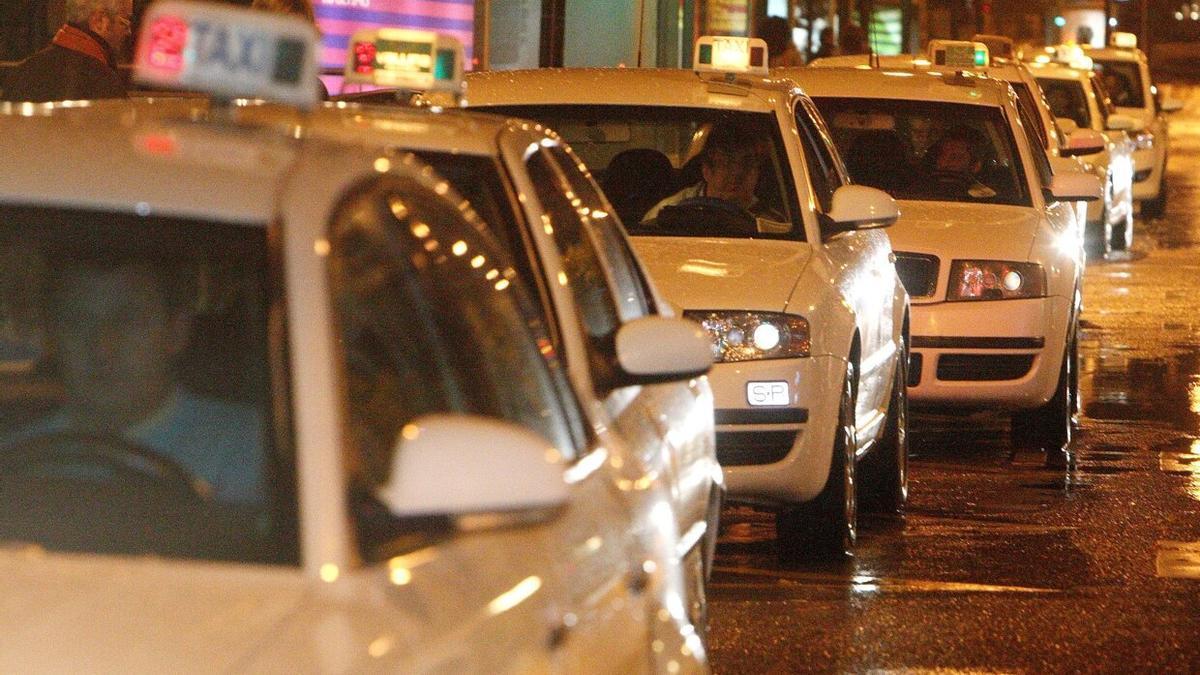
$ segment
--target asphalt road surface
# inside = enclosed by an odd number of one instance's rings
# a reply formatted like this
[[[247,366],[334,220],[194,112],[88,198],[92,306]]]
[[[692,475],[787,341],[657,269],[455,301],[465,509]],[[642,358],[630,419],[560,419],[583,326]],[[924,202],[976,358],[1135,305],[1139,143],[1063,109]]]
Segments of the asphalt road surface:
[[[864,672],[977,672],[990,673],[1113,672],[1200,673],[1200,87],[1166,86],[1186,106],[1172,118],[1169,206],[1165,218],[1137,221],[1133,251],[1090,263],[1086,273],[1081,353],[1083,413],[1076,441],[1077,469],[1068,473],[1046,469],[1039,453],[1013,450],[1005,417],[980,413],[966,418],[917,416],[913,421],[910,507],[904,519],[863,519],[856,556],[843,562],[815,562],[785,569],[775,558],[773,517],[744,507],[726,508],[710,594],[711,659],[717,673]]]

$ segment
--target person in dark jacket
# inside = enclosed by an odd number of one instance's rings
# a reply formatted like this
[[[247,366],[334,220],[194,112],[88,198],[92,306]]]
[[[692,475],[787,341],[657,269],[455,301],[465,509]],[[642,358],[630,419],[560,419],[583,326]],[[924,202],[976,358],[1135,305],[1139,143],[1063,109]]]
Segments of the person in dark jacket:
[[[66,0],[65,7],[66,22],[55,35],[50,45],[30,56],[10,71],[0,95],[4,100],[37,102],[107,98],[120,98],[126,96],[125,84],[117,69],[118,60],[123,52],[131,30],[132,0]]]

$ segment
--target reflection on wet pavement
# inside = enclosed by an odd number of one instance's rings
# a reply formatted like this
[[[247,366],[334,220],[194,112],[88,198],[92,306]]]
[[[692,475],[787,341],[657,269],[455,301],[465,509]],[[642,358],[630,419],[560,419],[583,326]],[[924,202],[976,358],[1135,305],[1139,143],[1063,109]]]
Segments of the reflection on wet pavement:
[[[1186,111],[1172,122],[1171,196],[1166,217],[1137,222],[1134,251],[1089,264],[1084,283],[1084,310],[1080,340],[1082,410],[1073,472],[1046,470],[1041,454],[1011,447],[1005,415],[915,415],[912,421],[911,501],[905,518],[863,517],[855,557],[833,562],[815,560],[784,568],[776,557],[772,514],[739,505],[724,510],[718,555],[709,594],[713,664],[717,672],[1097,672],[1200,672],[1200,225],[1200,88],[1176,88],[1172,95],[1186,100]]]

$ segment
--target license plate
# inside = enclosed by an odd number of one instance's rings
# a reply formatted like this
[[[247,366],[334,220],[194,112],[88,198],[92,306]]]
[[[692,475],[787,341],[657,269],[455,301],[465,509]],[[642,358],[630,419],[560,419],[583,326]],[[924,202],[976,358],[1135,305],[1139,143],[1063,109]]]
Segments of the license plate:
[[[746,390],[748,404],[752,406],[784,406],[790,404],[789,384],[785,381],[766,381],[764,382],[748,382]]]

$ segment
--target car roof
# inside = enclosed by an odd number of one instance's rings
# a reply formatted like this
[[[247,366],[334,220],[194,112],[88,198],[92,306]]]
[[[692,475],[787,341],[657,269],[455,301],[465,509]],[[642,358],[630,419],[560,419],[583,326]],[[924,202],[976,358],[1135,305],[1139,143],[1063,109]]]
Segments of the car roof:
[[[793,93],[794,83],[767,78],[744,75],[724,81],[711,74],[701,75],[689,70],[652,68],[640,69],[612,68],[549,68],[545,69],[472,73],[466,75],[467,100],[470,105],[529,104],[647,105],[691,107],[715,107],[761,111],[773,110],[773,99]]]
[[[782,76],[793,78],[812,96],[834,96],[884,98],[936,101],[977,105],[1003,106],[1009,98],[1011,89],[1008,83],[997,79],[969,74],[955,83],[948,82],[947,74],[940,71],[919,71],[897,69],[821,68],[796,67],[779,69],[774,72]]]
[[[1051,62],[1050,63],[1028,62],[1027,64],[1035,76],[1057,79],[1086,80],[1090,71],[1071,67],[1063,64]]]
[[[893,55],[875,57],[879,70],[932,70],[945,73],[947,68],[932,64],[927,57],[920,55]],[[1022,62],[1003,58],[995,58],[989,66],[970,68],[964,70],[1007,81],[1022,81],[1022,71],[1027,68]],[[829,68],[833,67],[867,69],[871,66],[869,55],[848,55],[846,56],[826,57],[814,60],[809,66]]]
[[[1147,58],[1144,52],[1139,49],[1127,49],[1111,47],[1095,48],[1084,45],[1084,49],[1088,56],[1094,59],[1103,60],[1138,62],[1146,62]]]
[[[496,116],[455,111],[448,113],[330,103],[306,115],[288,107],[249,102],[215,109],[202,97],[164,97],[79,103],[0,105],[0,150],[9,156],[21,156],[22,162],[6,162],[0,170],[0,201],[139,213],[151,210],[158,214],[261,225],[274,217],[279,186],[306,143],[385,150],[398,146],[470,154],[495,154],[495,135],[512,122]]]

